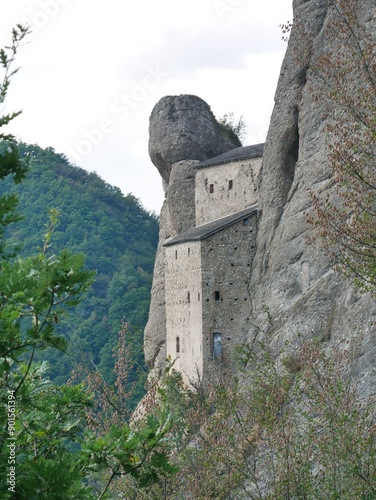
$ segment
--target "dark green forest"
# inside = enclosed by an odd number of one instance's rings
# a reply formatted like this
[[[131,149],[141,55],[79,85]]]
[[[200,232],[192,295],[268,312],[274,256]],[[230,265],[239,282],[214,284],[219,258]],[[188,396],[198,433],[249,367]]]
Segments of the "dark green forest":
[[[52,251],[64,248],[85,254],[87,268],[96,272],[95,281],[80,304],[71,311],[68,321],[59,323],[58,330],[68,339],[68,348],[65,354],[50,348],[42,354],[49,362],[51,379],[58,384],[66,382],[76,364],[89,363],[91,368],[97,367],[108,382],[112,382],[113,357],[111,352],[117,343],[121,321],[125,319],[129,324],[129,343],[135,368],[130,375],[129,383],[138,382],[133,401],[141,397],[146,370],[144,364],[142,350],[143,329],[147,321],[153,268],[158,236],[158,219],[155,214],[146,211],[138,199],[131,194],[123,195],[119,188],[109,185],[95,173],[91,173],[70,164],[66,157],[57,153],[51,148],[43,149],[36,145],[19,145],[20,156],[28,160],[30,169],[24,181],[14,187],[10,178],[0,185],[0,196],[10,191],[18,193],[19,198],[18,213],[24,218],[8,227],[6,235],[10,244],[20,248],[18,255],[25,257],[35,254],[42,246],[50,209],[58,210],[58,224],[51,239]]]

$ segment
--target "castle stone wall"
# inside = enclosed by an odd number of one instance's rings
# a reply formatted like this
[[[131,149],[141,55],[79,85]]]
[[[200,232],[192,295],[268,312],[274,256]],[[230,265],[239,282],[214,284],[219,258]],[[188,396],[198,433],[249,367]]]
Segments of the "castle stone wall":
[[[202,321],[204,333],[203,340],[204,376],[206,381],[216,380],[219,360],[214,359],[214,340],[215,334],[221,334],[223,360],[230,360],[233,347],[246,341],[251,322],[250,285],[253,258],[255,254],[256,229],[257,215],[253,215],[215,234],[201,242],[202,287],[203,307]]]
[[[250,283],[253,257],[255,253],[257,215],[252,215],[200,241],[193,241],[172,245],[166,247],[166,303],[167,355],[175,361],[174,368],[181,372],[186,383],[205,378],[206,382],[214,380],[223,361],[231,357],[231,352],[234,346],[246,341],[250,320]],[[216,356],[215,343],[222,355]]]
[[[251,159],[230,162],[226,164],[216,165],[197,169],[196,173],[195,188],[196,218],[196,225],[200,225],[218,219],[227,215],[244,209],[258,202],[257,180],[261,165],[262,158],[253,158]]]
[[[175,363],[174,368],[182,374],[185,381],[189,384],[190,380],[196,380],[198,373],[202,376],[203,368],[202,335],[202,304],[201,261],[200,242],[188,242],[171,246],[166,248],[166,278],[165,282],[166,308],[166,328],[167,332],[166,339],[167,354]]]

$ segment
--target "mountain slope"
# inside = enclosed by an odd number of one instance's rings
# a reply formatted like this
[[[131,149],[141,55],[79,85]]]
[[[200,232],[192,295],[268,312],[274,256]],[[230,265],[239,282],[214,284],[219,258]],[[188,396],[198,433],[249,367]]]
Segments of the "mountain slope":
[[[139,200],[130,194],[124,196],[119,188],[109,185],[96,174],[71,165],[63,155],[56,154],[52,148],[43,149],[35,145],[19,144],[21,155],[29,157],[30,171],[24,182],[14,188],[9,181],[0,185],[0,194],[9,190],[16,191],[19,196],[19,212],[24,216],[23,220],[11,226],[7,235],[12,244],[22,244],[21,255],[31,255],[41,246],[48,219],[48,211],[53,208],[59,211],[59,223],[53,235],[52,248],[58,250],[64,247],[85,254],[87,267],[96,271],[96,279],[90,291],[80,305],[73,311],[68,324],[61,324],[61,332],[69,338],[69,349],[64,355],[49,352],[45,353],[51,364],[51,377],[58,383],[66,382],[75,361],[88,360],[99,367],[107,380],[111,380],[113,363],[112,350],[116,344],[122,318],[126,318],[131,328],[131,337],[135,362],[144,369],[142,350],[142,333],[148,314],[153,267],[158,235],[158,221],[156,215],[146,212]],[[131,380],[137,378],[138,374],[132,373]]]

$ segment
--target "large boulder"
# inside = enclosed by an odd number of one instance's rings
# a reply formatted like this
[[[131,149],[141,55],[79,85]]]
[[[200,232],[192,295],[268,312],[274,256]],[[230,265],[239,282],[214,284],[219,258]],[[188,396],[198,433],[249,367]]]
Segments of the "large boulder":
[[[226,152],[242,145],[236,137],[231,138],[227,137],[223,129],[217,121],[207,103],[197,96],[192,95],[164,96],[155,106],[150,116],[149,135],[149,154],[153,163],[158,169],[163,180],[168,184],[172,165],[182,160],[198,160],[202,161]]]

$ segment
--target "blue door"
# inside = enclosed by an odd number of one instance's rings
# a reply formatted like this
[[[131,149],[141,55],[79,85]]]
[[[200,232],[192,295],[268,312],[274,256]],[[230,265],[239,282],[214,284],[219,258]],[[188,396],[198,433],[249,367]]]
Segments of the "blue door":
[[[213,334],[213,358],[217,358],[221,356],[222,354],[222,334],[218,332],[217,332]]]

